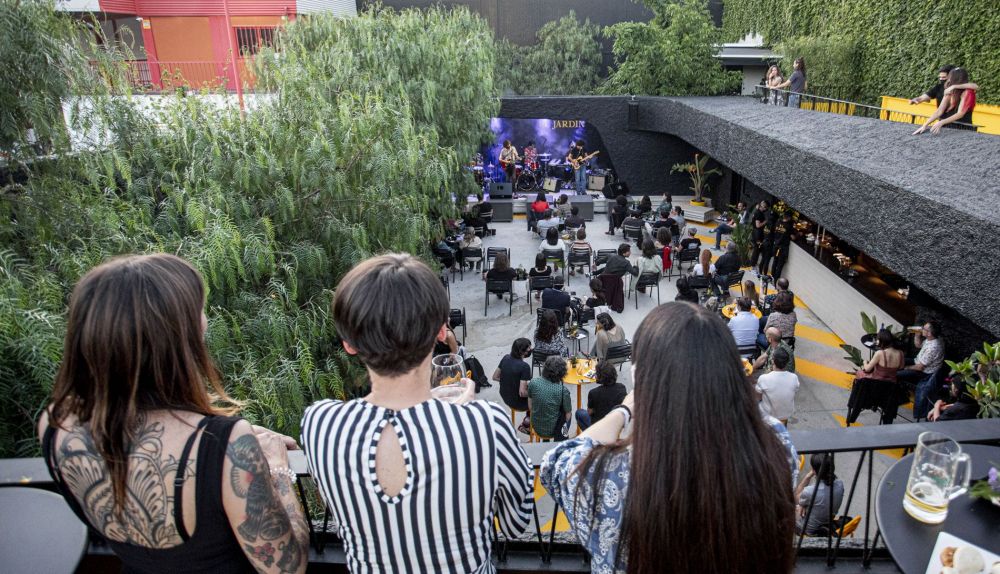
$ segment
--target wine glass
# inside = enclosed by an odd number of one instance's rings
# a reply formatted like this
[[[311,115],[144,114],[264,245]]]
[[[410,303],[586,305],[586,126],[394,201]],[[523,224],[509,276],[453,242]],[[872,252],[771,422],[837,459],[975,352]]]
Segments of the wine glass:
[[[464,361],[460,355],[448,353],[432,357],[431,384],[433,397],[448,402],[452,402],[459,398],[464,392],[466,387],[463,378],[465,374]]]

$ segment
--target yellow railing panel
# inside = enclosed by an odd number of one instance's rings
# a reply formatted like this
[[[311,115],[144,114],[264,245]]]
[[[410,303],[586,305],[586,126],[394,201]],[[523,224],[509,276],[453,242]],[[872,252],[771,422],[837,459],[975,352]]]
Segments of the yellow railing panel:
[[[925,116],[929,116],[933,114],[936,108],[932,102],[926,102],[915,105],[909,104],[908,99],[889,96],[881,96],[881,107],[896,112],[888,114],[888,120],[910,123],[911,119],[908,114],[919,114]],[[977,104],[973,112],[973,123],[980,126],[979,133],[1000,135],[1000,105]],[[917,122],[922,124],[922,119]]]

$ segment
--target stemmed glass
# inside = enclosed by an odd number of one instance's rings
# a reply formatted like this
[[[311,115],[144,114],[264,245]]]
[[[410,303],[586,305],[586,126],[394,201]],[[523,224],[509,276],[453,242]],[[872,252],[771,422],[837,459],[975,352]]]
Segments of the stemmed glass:
[[[460,355],[448,353],[432,357],[431,384],[433,397],[448,402],[453,402],[464,393],[466,386],[462,379],[465,375],[464,361]]]

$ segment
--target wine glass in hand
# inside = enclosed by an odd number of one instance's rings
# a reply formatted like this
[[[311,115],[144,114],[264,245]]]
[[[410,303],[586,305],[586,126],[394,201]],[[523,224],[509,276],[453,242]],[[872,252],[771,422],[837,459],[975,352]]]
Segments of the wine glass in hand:
[[[454,402],[462,396],[466,389],[466,385],[463,379],[465,375],[464,361],[460,355],[448,353],[432,357],[431,372],[432,397],[448,402]]]

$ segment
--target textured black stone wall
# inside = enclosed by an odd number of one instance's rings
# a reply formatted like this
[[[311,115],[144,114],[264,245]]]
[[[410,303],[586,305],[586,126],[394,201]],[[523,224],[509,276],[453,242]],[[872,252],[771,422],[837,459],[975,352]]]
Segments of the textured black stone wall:
[[[628,181],[634,194],[680,192],[689,187],[685,175],[666,175],[672,163],[688,160],[697,148],[747,179],[748,196],[758,188],[782,200],[902,276],[940,302],[996,336],[1000,336],[1000,137],[949,130],[939,135],[910,136],[913,126],[869,119],[766,106],[748,98],[638,98],[638,115],[630,130],[626,97],[503,98],[501,116],[582,119],[592,123],[600,132],[620,178]],[[727,195],[717,186],[715,195]]]

